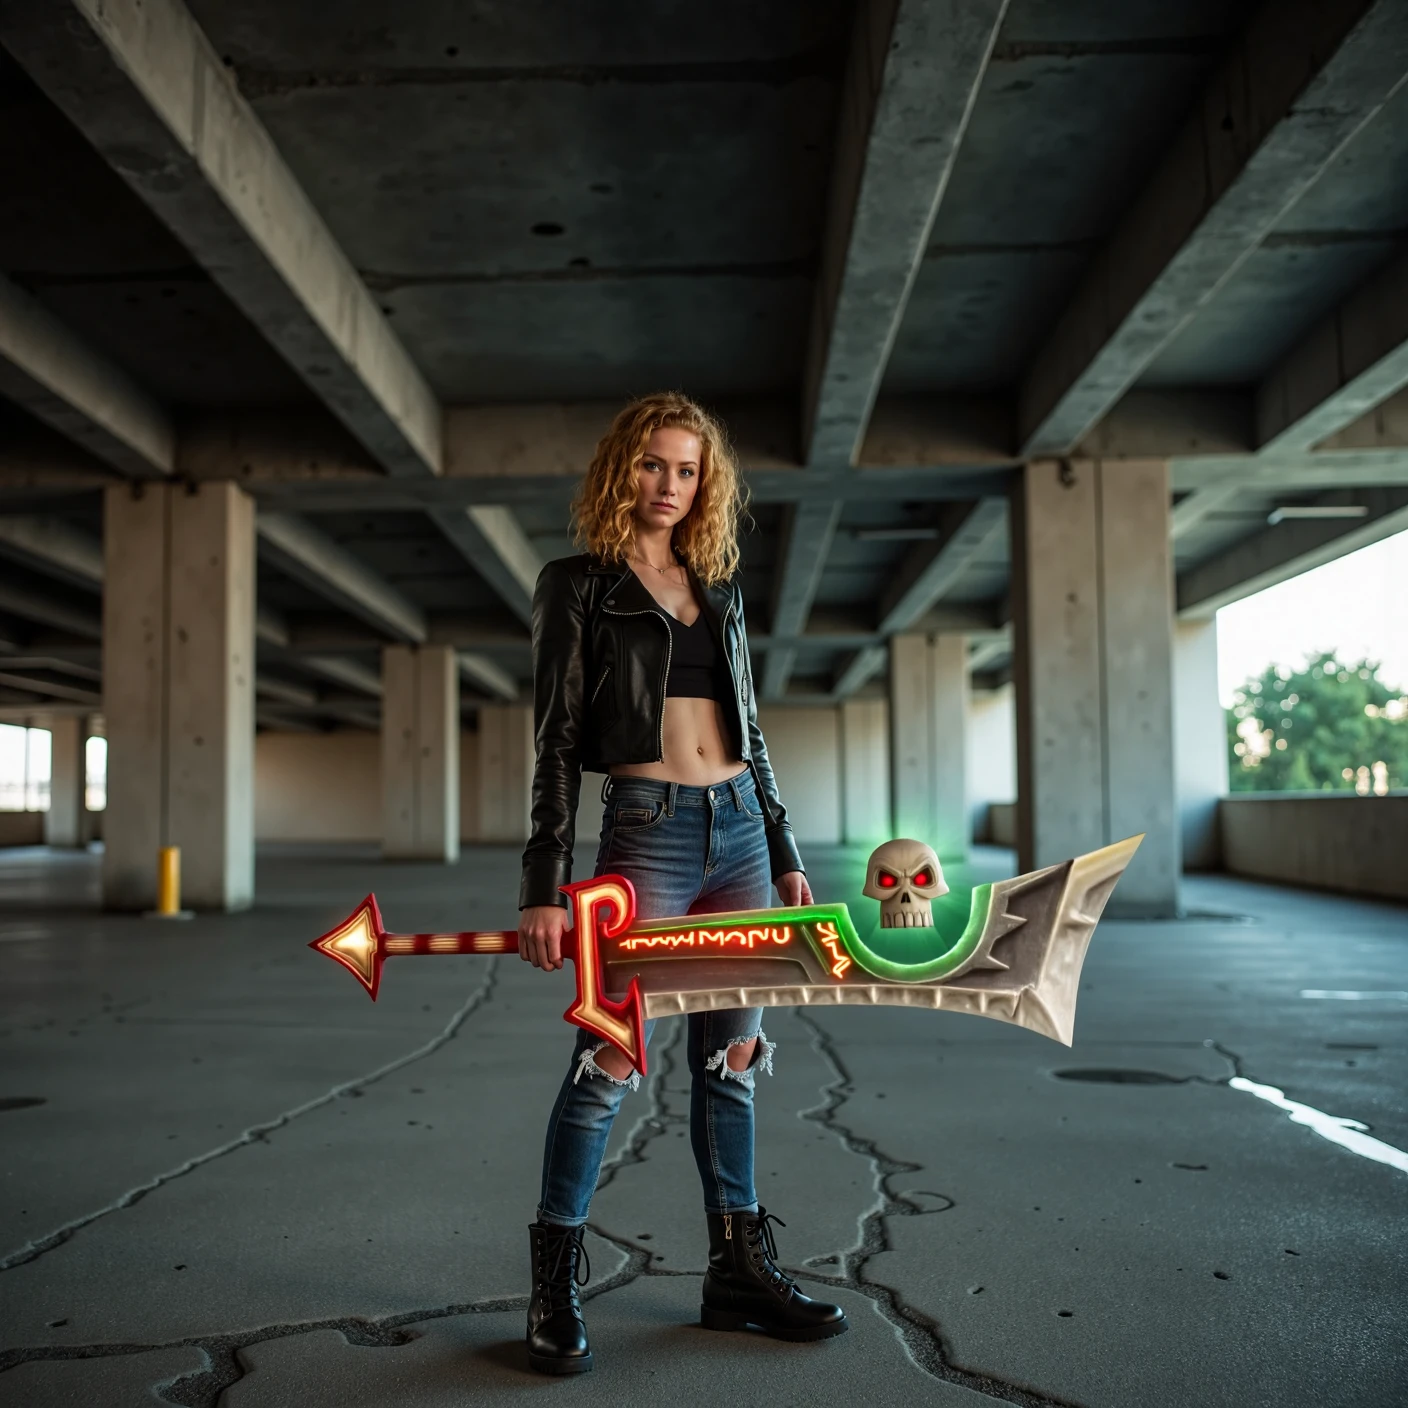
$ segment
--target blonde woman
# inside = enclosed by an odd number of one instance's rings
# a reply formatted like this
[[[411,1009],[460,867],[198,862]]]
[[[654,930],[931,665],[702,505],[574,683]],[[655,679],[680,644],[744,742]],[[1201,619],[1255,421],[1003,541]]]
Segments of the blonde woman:
[[[742,494],[739,472],[720,423],[685,396],[665,392],[626,405],[600,442],[573,509],[583,555],[549,563],[539,576],[532,609],[536,742],[531,838],[523,856],[519,953],[541,970],[559,969],[567,912],[559,887],[570,880],[576,809],[582,769],[609,773],[595,873],[621,873],[634,883],[641,918],[765,907],[771,880],[785,906],[813,900],[758,726],[736,569]],[[770,1068],[771,1052],[757,1008],[694,1013],[687,1017],[692,1146],[702,1181],[710,1247],[700,1321],[714,1330],[757,1327],[788,1340],[822,1339],[849,1328],[840,1307],[810,1300],[775,1265],[771,1219],[758,1204],[753,1179],[753,1075]],[[530,1228],[534,1280],[527,1335],[531,1367],[557,1375],[591,1369],[592,1358],[577,1289],[586,1279],[582,1233],[612,1122],[625,1095],[639,1080],[620,1053],[581,1030],[549,1121],[537,1218]]]

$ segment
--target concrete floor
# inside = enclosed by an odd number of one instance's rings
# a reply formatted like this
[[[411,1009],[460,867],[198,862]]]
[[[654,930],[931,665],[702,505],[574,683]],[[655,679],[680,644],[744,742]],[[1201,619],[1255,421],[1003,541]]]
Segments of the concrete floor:
[[[567,1055],[570,972],[543,976],[513,958],[397,960],[374,1007],[350,978],[304,947],[374,886],[393,928],[510,924],[516,851],[478,847],[453,869],[383,864],[356,850],[281,851],[261,857],[257,911],[181,925],[95,914],[96,857],[8,851],[0,859],[2,1238],[0,1249],[0,1405],[408,1405],[661,1402],[711,1405],[859,1403],[1157,1405],[1386,1405],[1407,1403],[1408,1173],[1340,1147],[1227,1081],[1239,1072],[1317,1110],[1367,1123],[1381,1145],[1408,1151],[1408,910],[1216,879],[1189,882],[1187,922],[1102,925],[1089,958],[1074,1051],[990,1021],[896,1009],[774,1012],[765,1025],[779,1045],[776,1078],[760,1081],[758,1179],[764,1203],[786,1220],[781,1259],[849,1310],[853,1334],[812,1347],[703,1332],[694,1324],[706,1243],[686,1133],[686,1079],[667,1025],[649,1083],[625,1105],[593,1212],[588,1316],[599,1368],[578,1381],[550,1381],[527,1372],[521,1344],[528,1241],[545,1115]],[[817,893],[844,894],[855,857],[811,852]],[[1303,989],[1399,995],[1314,1000]],[[989,851],[974,866],[989,877],[1009,858]]]

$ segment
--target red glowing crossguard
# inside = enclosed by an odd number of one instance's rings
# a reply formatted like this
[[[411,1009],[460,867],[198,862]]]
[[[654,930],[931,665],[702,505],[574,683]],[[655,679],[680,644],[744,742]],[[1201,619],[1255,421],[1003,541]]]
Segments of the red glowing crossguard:
[[[633,978],[622,1001],[614,1001],[605,995],[598,939],[614,939],[625,932],[635,919],[636,901],[632,882],[620,876],[608,875],[563,886],[573,910],[573,930],[563,938],[562,953],[576,962],[577,997],[563,1017],[616,1046],[644,1076],[646,1072],[646,1049],[643,1037],[644,1012],[638,983]],[[308,945],[347,968],[361,982],[375,1002],[378,993],[382,966],[386,957],[402,955],[457,954],[493,955],[519,952],[517,930],[400,934],[386,931],[375,896],[369,894],[347,920]]]

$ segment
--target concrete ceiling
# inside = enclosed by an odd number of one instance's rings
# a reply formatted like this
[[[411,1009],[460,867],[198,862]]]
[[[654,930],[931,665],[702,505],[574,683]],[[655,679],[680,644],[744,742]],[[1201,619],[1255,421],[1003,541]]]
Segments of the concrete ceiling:
[[[151,22],[183,38],[169,52],[232,83],[228,152],[261,151],[261,163],[216,162],[161,144],[180,119],[113,18],[86,0],[55,0],[0,15],[0,508],[23,525],[41,516],[98,542],[101,486],[123,473],[234,478],[447,639],[527,681],[525,587],[538,563],[569,552],[571,482],[622,397],[675,385],[717,405],[731,423],[755,497],[744,549],[746,607],[767,695],[822,701],[867,685],[898,579],[936,583],[917,624],[972,631],[1000,673],[1009,563],[1003,515],[965,521],[969,505],[999,502],[1024,452],[1168,458],[1182,608],[1247,590],[1397,525],[1408,480],[1407,314],[1390,295],[1408,245],[1408,22],[1394,0],[1296,0],[1278,30],[1276,0],[968,0],[956,7],[910,0],[548,5],[541,0],[151,1]],[[328,723],[351,717],[328,661],[371,671],[383,633],[345,594],[271,548],[260,558],[261,668],[329,702]],[[101,587],[0,538],[0,648],[92,667],[97,643],[70,627],[95,612]],[[1266,523],[1271,508],[1373,493],[1371,520],[1294,536]],[[242,198],[265,182],[265,209],[309,213],[297,256],[279,252]],[[377,357],[332,327],[318,272],[332,268]],[[87,367],[85,385],[50,384],[31,359],[36,336]],[[129,414],[114,430],[94,402],[95,383]],[[1105,321],[1085,362],[1069,332]],[[1323,367],[1325,346],[1371,349]],[[1295,449],[1297,418],[1317,429]]]

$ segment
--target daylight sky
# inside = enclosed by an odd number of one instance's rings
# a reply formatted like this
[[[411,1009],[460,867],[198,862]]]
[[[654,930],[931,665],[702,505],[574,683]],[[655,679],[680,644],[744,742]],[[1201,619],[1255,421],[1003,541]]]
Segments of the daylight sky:
[[[1219,690],[1224,706],[1231,704],[1233,691],[1249,676],[1258,673],[1269,663],[1298,667],[1307,655],[1322,649],[1337,651],[1342,659],[1376,658],[1382,662],[1380,677],[1393,687],[1408,689],[1408,532],[1403,532],[1223,609],[1218,614]]]

